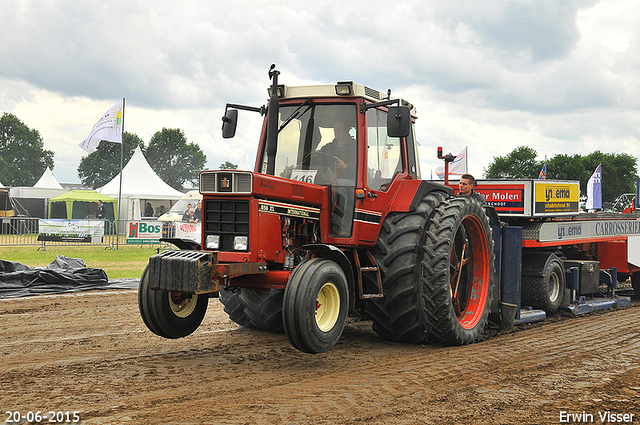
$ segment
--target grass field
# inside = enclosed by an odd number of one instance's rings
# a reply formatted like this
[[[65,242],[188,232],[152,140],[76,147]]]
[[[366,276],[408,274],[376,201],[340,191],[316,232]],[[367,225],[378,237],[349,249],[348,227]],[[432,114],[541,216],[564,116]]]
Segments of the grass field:
[[[59,254],[74,258],[81,258],[87,267],[104,269],[110,279],[125,278],[139,278],[148,262],[149,257],[157,253],[158,246],[146,246],[142,245],[120,246],[118,250],[107,249],[103,246],[58,246],[52,245],[47,247],[48,251],[37,250],[37,246],[0,246],[0,260],[18,262],[31,267],[48,266]]]

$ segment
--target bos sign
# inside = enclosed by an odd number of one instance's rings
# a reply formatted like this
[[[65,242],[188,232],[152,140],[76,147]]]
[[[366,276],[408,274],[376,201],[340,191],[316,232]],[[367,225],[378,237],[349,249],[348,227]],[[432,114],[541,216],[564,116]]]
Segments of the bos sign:
[[[136,221],[128,223],[127,244],[159,243],[159,240],[162,235],[162,223],[157,221]]]

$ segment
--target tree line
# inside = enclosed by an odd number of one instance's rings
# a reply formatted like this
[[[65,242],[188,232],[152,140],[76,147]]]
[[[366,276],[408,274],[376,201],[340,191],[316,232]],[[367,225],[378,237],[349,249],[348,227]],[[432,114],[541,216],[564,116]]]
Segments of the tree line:
[[[140,147],[151,167],[161,179],[175,189],[182,191],[188,182],[191,186],[197,185],[199,173],[206,163],[206,156],[198,145],[187,140],[183,130],[164,128],[152,136],[147,146],[136,134],[125,132],[123,136],[123,159],[125,164],[132,156],[136,147]],[[42,138],[38,131],[30,128],[12,114],[4,113],[0,119],[0,182],[8,186],[32,186],[47,168],[54,168],[54,152],[44,149]],[[586,184],[598,165],[602,163],[602,202],[612,202],[621,194],[634,192],[637,175],[636,158],[628,154],[608,154],[596,151],[584,156],[578,154],[572,155],[560,154],[546,160],[546,179],[579,180],[582,194],[586,197]],[[94,152],[82,158],[78,167],[78,177],[85,186],[95,188],[103,186],[117,176],[120,170],[120,144],[102,141]],[[537,151],[527,146],[520,146],[505,156],[497,157],[482,172],[485,179],[537,179],[545,161],[537,159]],[[235,164],[227,161],[218,168],[223,169],[237,168]]]
[[[123,136],[123,166],[132,156],[136,147],[140,147],[151,167],[162,180],[177,190],[183,191],[187,183],[191,186],[197,186],[200,171],[205,167],[206,156],[198,145],[188,141],[183,130],[164,128],[153,135],[146,146],[143,140],[134,133],[125,132]],[[0,119],[0,182],[8,186],[33,186],[48,167],[54,169],[54,152],[45,149],[41,135],[37,130],[31,129],[13,114],[4,113]],[[100,188],[117,176],[120,171],[120,144],[102,141],[92,153],[82,158],[78,167],[78,176],[84,186],[94,188]]]
[[[187,182],[191,186],[197,186],[200,171],[202,171],[206,162],[206,156],[197,144],[187,141],[183,130],[163,128],[152,136],[146,147],[142,139],[135,134],[127,132],[123,133],[123,163],[126,164],[133,154],[138,145],[151,167],[161,179],[176,190],[183,191]],[[120,144],[102,141],[96,150],[81,159],[78,169],[78,176],[83,184],[88,187],[97,188],[103,186],[117,176],[120,171]]]
[[[588,181],[598,165],[602,164],[602,177],[601,182],[603,203],[611,203],[619,196],[625,193],[635,193],[636,180],[638,176],[636,158],[626,153],[618,154],[603,153],[597,150],[587,155],[573,155],[559,154],[546,160],[546,179],[579,181],[582,196],[586,197]],[[488,179],[537,179],[544,165],[545,161],[536,159],[538,155],[535,149],[525,146],[521,146],[504,156],[495,158],[484,171],[484,177]]]

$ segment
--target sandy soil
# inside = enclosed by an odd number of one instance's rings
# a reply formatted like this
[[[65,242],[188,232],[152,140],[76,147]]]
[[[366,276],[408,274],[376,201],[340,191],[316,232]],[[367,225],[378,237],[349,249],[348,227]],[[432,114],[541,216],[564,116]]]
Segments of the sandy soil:
[[[602,423],[598,414],[626,414],[631,423],[640,423],[640,326],[638,305],[583,317],[557,317],[540,324],[522,326],[511,332],[497,332],[482,342],[463,347],[404,345],[383,341],[371,330],[370,323],[351,320],[338,345],[329,353],[311,356],[292,349],[285,336],[241,328],[229,321],[217,299],[212,299],[203,325],[191,336],[177,340],[165,340],[152,334],[144,325],[138,312],[136,291],[113,291],[54,296],[43,296],[0,301],[0,407],[5,423],[11,412],[78,412],[83,424],[527,424],[571,423],[569,414],[583,414],[594,423]]]

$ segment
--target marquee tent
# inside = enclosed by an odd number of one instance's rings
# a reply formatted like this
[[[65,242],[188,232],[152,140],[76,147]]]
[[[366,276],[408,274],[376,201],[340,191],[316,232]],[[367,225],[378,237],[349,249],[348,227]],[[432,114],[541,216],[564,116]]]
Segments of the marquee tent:
[[[48,166],[38,181],[34,184],[34,188],[58,189],[64,189],[57,180]]]
[[[173,188],[164,182],[153,170],[150,166],[139,147],[137,147],[133,155],[122,171],[122,183],[120,213],[119,216],[124,219],[131,220],[139,220],[141,217],[141,210],[144,211],[143,203],[149,202],[155,204],[159,204],[164,201],[166,210],[170,209],[170,202],[176,201],[182,197],[183,193]],[[117,199],[118,197],[120,181],[120,173],[104,186],[96,190],[101,194],[105,194]]]
[[[106,208],[106,219],[112,221],[116,218],[115,214],[118,202],[116,199],[110,197],[92,190],[73,190],[65,194],[49,199],[49,210],[48,218],[57,219],[96,219],[97,204],[98,200],[102,201]]]

